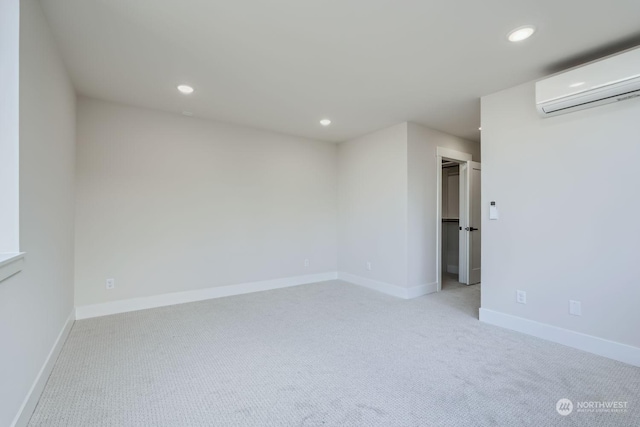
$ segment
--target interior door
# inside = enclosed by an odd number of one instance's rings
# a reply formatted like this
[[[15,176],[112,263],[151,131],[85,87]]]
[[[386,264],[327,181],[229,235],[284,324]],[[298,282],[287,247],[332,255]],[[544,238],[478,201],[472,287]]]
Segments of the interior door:
[[[467,177],[468,182],[467,189],[467,223],[466,227],[468,256],[466,260],[467,266],[466,284],[470,285],[480,283],[481,279],[481,164],[477,162],[469,161]]]

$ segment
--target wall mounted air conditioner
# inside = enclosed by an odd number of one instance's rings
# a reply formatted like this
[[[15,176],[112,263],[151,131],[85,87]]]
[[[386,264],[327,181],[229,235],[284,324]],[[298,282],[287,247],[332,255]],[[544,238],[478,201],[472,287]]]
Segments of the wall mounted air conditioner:
[[[542,116],[547,117],[571,112],[614,102],[640,97],[640,48],[636,48],[547,78],[536,83],[536,104],[538,111]]]

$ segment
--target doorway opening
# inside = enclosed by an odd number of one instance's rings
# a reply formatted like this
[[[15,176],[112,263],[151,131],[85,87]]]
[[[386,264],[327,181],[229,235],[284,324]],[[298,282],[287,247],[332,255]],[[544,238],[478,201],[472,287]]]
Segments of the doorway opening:
[[[442,236],[442,240],[440,249],[441,253],[441,272],[442,290],[459,286],[464,286],[460,283],[459,276],[459,247],[460,223],[460,163],[449,159],[442,159],[442,189],[441,193],[442,215],[441,224]]]
[[[438,172],[437,187],[437,261],[436,266],[438,291],[480,283],[481,216],[480,197],[480,163],[473,162],[470,154],[459,152],[438,146],[437,157]]]

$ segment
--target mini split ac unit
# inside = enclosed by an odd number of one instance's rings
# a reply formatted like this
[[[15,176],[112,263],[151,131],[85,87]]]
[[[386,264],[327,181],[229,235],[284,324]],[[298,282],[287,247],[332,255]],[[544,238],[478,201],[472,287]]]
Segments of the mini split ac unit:
[[[540,114],[545,117],[557,115],[614,102],[640,97],[640,48],[636,48],[553,76],[536,83],[536,105]]]

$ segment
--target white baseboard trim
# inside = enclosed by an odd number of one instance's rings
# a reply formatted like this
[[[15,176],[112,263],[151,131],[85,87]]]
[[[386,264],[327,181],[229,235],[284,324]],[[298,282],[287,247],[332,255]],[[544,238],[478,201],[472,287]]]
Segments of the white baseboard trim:
[[[447,269],[446,269],[448,273],[454,274],[458,274],[459,273],[459,269],[457,265],[447,265]]]
[[[249,293],[283,288],[337,279],[337,272],[322,273],[238,284],[172,293],[107,302],[76,307],[76,319],[78,320],[115,314],[186,303]]]
[[[25,253],[15,252],[17,253],[0,253],[0,282],[18,273],[22,270],[24,263],[24,259]]]
[[[408,288],[370,279],[344,272],[338,272],[338,279],[354,284],[372,289],[398,298],[406,299],[410,299],[438,291],[437,290],[437,283],[431,283]]]
[[[70,332],[75,319],[75,313],[73,310],[66,321],[44,363],[25,399],[22,405],[10,426],[14,427],[23,427],[27,425],[35,409],[57,359]]]
[[[537,337],[612,359],[632,365],[640,367],[640,348],[561,328],[547,324],[487,309],[480,308],[479,316],[480,321]]]
[[[407,299],[410,299],[437,292],[437,282],[430,283],[421,285],[407,288]]]

